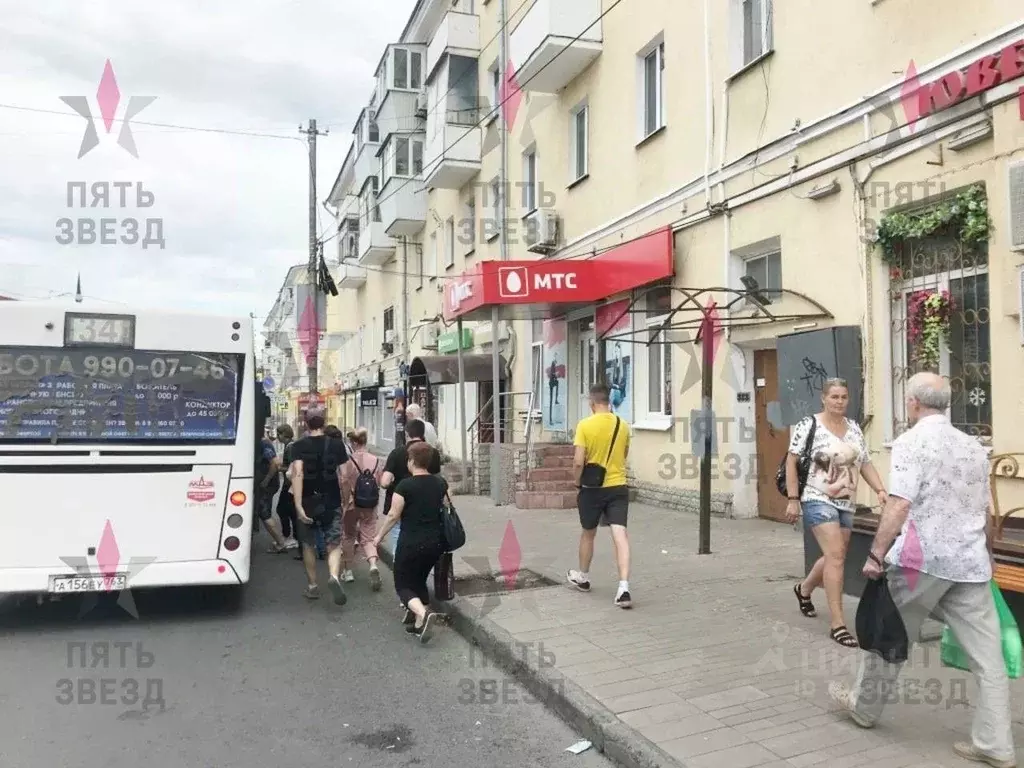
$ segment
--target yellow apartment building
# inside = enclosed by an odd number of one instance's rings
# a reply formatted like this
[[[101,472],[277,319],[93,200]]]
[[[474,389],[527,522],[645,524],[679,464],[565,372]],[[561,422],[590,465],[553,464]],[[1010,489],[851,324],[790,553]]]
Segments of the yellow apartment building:
[[[949,417],[998,454],[1024,451],[1024,65],[1024,18],[1013,0],[985,0],[970,9],[881,0],[837,4],[735,0],[686,4],[661,0],[507,0],[508,24],[502,28],[498,0],[420,0],[400,39],[383,51],[377,76],[329,201],[338,212],[336,274],[342,307],[337,323],[354,335],[341,352],[339,387],[345,413],[374,429],[378,447],[393,445],[393,398],[422,397],[450,455],[462,454],[458,388],[452,361],[460,347],[464,357],[469,456],[474,461],[495,430],[476,416],[492,395],[491,345],[499,344],[503,392],[531,393],[506,397],[507,439],[521,442],[528,423],[532,442],[566,442],[586,410],[587,387],[602,376],[612,384],[616,408],[632,427],[631,476],[640,498],[696,509],[698,478],[689,422],[701,403],[702,320],[714,331],[713,409],[718,423],[713,479],[716,512],[778,519],[783,503],[772,482],[795,419],[814,409],[824,377],[840,375],[852,382],[853,406],[884,478],[892,439],[904,429],[903,384],[914,370],[936,369],[950,378],[955,394]],[[570,504],[567,494],[511,477],[507,494],[525,507]],[[1024,480],[999,479],[1004,507],[1024,504]],[[501,125],[508,125],[506,196],[501,200]],[[497,64],[504,32],[509,60],[504,81]],[[499,262],[503,218],[508,261]],[[489,320],[496,304],[502,316],[496,330]]]

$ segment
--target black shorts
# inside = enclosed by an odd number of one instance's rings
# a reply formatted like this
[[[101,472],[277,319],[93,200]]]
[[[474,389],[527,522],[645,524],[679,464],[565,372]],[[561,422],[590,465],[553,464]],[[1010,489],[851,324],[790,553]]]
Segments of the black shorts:
[[[600,525],[612,525],[627,526],[629,495],[628,485],[599,488],[580,488],[577,500],[581,527],[588,531],[596,529]]]
[[[262,522],[266,522],[272,519],[273,499],[273,492],[266,489],[258,489],[255,493],[257,514],[259,518]]]

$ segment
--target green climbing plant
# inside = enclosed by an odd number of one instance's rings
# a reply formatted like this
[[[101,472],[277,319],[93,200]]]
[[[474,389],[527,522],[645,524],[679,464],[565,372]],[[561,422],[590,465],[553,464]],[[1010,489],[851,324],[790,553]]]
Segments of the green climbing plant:
[[[902,247],[907,241],[924,238],[939,232],[948,232],[954,235],[966,246],[972,247],[987,242],[993,225],[988,210],[987,198],[983,186],[975,185],[961,192],[953,198],[918,213],[904,213],[896,212],[885,215],[877,227],[876,242],[881,251],[881,259],[892,268],[898,269],[901,265]]]

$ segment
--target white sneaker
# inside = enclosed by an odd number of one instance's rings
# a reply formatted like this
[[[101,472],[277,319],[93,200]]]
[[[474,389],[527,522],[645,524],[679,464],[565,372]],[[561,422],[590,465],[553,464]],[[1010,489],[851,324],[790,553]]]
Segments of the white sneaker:
[[[851,689],[846,685],[837,681],[831,681],[828,687],[828,694],[831,700],[842,708],[858,726],[868,729],[873,728],[874,723],[864,716],[857,712],[855,698]]]
[[[581,572],[577,570],[569,570],[567,573],[567,580],[571,585],[575,586],[578,590],[586,592],[590,591],[591,586],[588,578],[585,578]]]
[[[350,570],[344,570],[341,575],[342,581],[346,583],[354,583],[355,579],[353,572]]]
[[[293,550],[299,548],[299,543],[293,538],[289,538],[285,540],[285,550]]]

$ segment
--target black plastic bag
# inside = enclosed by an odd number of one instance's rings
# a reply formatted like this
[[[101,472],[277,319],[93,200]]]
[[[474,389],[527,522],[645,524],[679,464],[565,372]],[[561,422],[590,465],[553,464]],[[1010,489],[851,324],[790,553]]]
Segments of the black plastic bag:
[[[441,555],[433,570],[434,576],[434,595],[437,600],[442,601],[452,601],[455,597],[455,586],[453,557],[450,552],[446,552]]]
[[[856,615],[856,629],[858,643],[863,650],[876,653],[889,663],[905,662],[909,654],[909,641],[903,620],[890,592],[885,575],[876,580],[868,580],[861,598]]]

